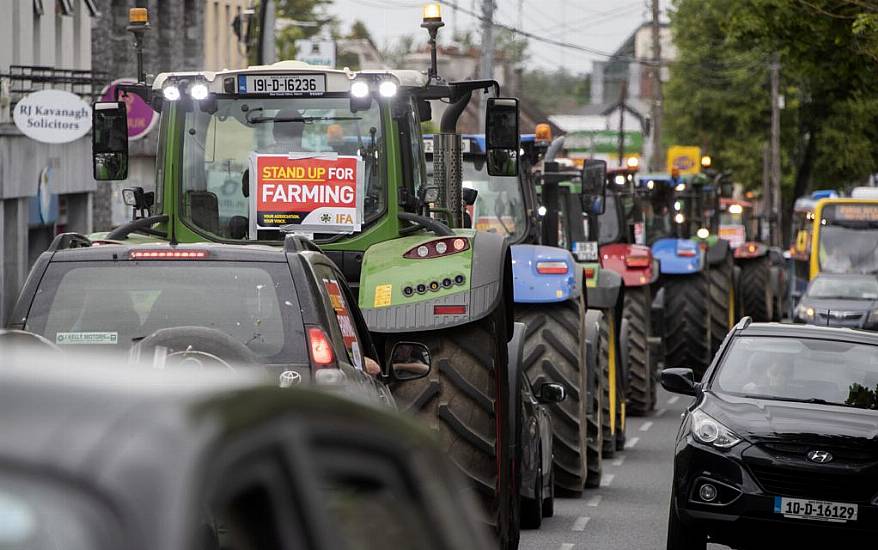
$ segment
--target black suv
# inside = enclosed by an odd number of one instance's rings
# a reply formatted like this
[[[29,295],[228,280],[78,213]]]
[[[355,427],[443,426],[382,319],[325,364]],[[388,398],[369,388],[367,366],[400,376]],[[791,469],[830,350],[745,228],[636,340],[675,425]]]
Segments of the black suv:
[[[87,550],[297,549],[328,550],[445,550],[490,548],[476,504],[453,465],[440,453],[432,437],[412,421],[391,412],[306,388],[278,389],[252,371],[235,374],[214,370],[195,378],[179,372],[129,368],[123,363],[72,356],[68,364],[59,365],[55,358],[31,354],[20,362],[4,360],[0,379],[0,548]]]
[[[40,335],[67,352],[123,351],[153,362],[196,365],[208,362],[259,365],[273,372],[283,386],[300,382],[353,387],[392,406],[393,399],[383,382],[392,379],[391,367],[380,368],[381,361],[351,291],[333,263],[310,241],[289,235],[283,248],[255,245],[191,244],[175,246],[164,243],[145,244],[93,243],[80,235],[60,235],[36,262],[26,282],[8,328],[21,329]],[[415,344],[404,344],[402,362],[411,367],[420,351]],[[409,379],[427,374],[410,368],[406,374]]]
[[[878,533],[878,334],[859,330],[793,325],[751,323],[746,317],[730,332],[700,384],[695,382],[691,369],[667,369],[662,372],[662,384],[667,390],[696,397],[685,413],[677,439],[668,534],[668,550],[705,549],[707,540],[745,548],[794,547],[799,540],[801,548],[816,548],[817,541],[824,541],[831,548],[841,548],[853,541],[868,540],[871,548]]]

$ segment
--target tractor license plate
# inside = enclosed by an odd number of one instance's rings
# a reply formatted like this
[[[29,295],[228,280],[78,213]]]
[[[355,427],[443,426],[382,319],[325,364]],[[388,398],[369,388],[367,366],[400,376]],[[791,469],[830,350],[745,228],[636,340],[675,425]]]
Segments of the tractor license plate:
[[[311,75],[239,75],[238,92],[242,94],[261,94],[283,96],[314,96],[323,95],[326,90],[326,76],[322,74],[313,74]]]
[[[434,154],[434,142],[432,138],[426,138],[423,140],[424,152],[426,154]],[[464,154],[469,154],[471,151],[471,141],[467,139],[463,139],[461,145],[461,152]]]
[[[774,499],[774,512],[788,518],[805,519],[841,523],[857,520],[858,510],[858,505],[853,504],[804,499],[789,498],[777,496]]]
[[[574,255],[578,261],[585,262],[591,262],[598,261],[599,257],[598,252],[598,243],[594,241],[589,241],[585,242],[575,242],[573,248]]]

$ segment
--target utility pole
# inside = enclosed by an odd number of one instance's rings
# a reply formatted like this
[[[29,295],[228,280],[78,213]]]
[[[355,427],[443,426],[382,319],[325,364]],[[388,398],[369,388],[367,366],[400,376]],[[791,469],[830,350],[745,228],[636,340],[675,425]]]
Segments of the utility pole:
[[[773,194],[771,182],[771,160],[770,147],[768,143],[763,143],[762,152],[763,161],[762,182],[762,206],[760,210],[760,217],[764,223],[760,223],[760,239],[767,239],[767,242],[772,242],[773,234],[771,219],[773,215]]]
[[[651,171],[661,171],[664,164],[664,153],[661,142],[663,98],[662,93],[661,70],[661,53],[660,30],[660,18],[659,0],[652,0],[651,6],[652,10],[651,34],[652,42],[652,62],[651,66],[653,93],[651,112],[651,130],[652,152],[649,164]]]
[[[623,168],[624,165],[625,140],[624,127],[624,121],[626,105],[628,84],[627,80],[623,80],[620,92],[619,111],[620,109],[619,118],[618,145],[618,165]]]
[[[480,79],[493,79],[493,63],[494,53],[493,22],[494,0],[482,0],[482,50],[480,72]],[[487,102],[487,94],[480,94],[480,112],[485,113]]]
[[[771,133],[770,137],[771,173],[771,185],[772,189],[771,198],[771,241],[773,246],[781,246],[780,226],[781,222],[781,188],[780,184],[781,176],[780,137],[780,101],[779,85],[780,69],[779,54],[773,53],[770,69],[771,91]]]

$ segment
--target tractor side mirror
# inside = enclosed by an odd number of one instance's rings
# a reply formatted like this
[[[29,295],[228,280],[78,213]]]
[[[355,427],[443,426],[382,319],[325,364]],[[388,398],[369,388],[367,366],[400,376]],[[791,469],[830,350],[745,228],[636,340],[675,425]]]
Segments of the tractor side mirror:
[[[586,159],[583,166],[581,184],[581,198],[583,211],[598,215],[603,214],[606,206],[607,176],[607,166],[606,161],[594,159]]]
[[[92,137],[93,159],[93,174],[95,179],[101,181],[122,180],[127,179],[128,171],[128,132],[126,103],[121,102],[95,102],[93,112],[93,130]]]
[[[520,151],[519,120],[519,113],[518,100],[514,98],[488,98],[485,127],[486,141],[486,158],[488,174],[492,176],[517,176]]]

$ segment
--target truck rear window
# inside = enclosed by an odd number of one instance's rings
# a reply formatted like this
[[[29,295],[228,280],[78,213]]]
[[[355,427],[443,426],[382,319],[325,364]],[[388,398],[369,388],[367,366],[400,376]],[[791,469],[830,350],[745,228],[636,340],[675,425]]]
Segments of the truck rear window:
[[[69,347],[126,351],[135,343],[158,330],[180,326],[197,326],[213,328],[223,332],[245,345],[266,363],[289,363],[304,359],[304,332],[290,272],[286,263],[256,263],[169,261],[127,262],[58,262],[50,265],[33,302],[26,323],[26,329],[42,335],[65,349]]]

